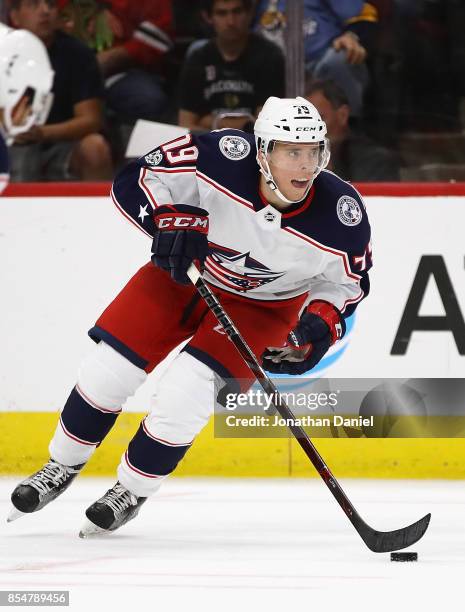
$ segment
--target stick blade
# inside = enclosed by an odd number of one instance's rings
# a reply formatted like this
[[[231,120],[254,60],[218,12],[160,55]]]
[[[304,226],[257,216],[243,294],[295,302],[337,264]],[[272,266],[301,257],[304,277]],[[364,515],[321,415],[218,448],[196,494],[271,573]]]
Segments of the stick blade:
[[[432,515],[429,513],[420,520],[410,525],[400,529],[388,532],[376,531],[369,526],[361,519],[359,525],[355,524],[358,532],[369,549],[375,552],[391,552],[403,549],[412,545],[422,538],[428,527]]]

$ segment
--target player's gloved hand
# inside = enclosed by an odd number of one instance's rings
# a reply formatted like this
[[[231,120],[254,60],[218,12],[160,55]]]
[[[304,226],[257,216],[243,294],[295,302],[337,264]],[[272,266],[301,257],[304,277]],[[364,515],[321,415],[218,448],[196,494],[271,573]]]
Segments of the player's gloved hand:
[[[343,337],[345,330],[345,322],[339,310],[331,304],[324,301],[316,300],[310,303],[302,315],[297,326],[289,335],[285,347],[270,347],[265,350],[262,356],[263,368],[269,372],[283,374],[300,375],[312,369],[324,356],[332,344]]]
[[[189,284],[190,280],[186,273],[189,266],[194,261],[202,268],[208,253],[208,211],[189,205],[178,204],[161,206],[154,211],[154,222],[156,227],[152,247],[152,255],[151,259],[154,265],[170,273],[173,280],[182,284]]]

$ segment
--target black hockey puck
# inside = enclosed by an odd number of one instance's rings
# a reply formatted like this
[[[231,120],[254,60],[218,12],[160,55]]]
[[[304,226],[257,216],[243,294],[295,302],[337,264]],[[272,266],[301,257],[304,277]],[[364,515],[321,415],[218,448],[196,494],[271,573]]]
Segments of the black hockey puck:
[[[400,562],[413,562],[418,560],[418,553],[414,552],[391,552],[390,557],[391,561]]]

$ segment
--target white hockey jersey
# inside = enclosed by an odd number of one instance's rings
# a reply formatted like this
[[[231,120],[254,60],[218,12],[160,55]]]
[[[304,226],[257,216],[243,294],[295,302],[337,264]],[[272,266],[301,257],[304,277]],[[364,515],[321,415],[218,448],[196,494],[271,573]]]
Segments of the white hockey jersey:
[[[112,188],[112,199],[123,214],[149,236],[154,233],[153,211],[163,204],[189,204],[208,210],[210,223],[209,235],[210,253],[206,261],[205,280],[212,285],[253,300],[281,300],[308,293],[308,301],[318,299],[332,303],[347,317],[369,292],[368,270],[371,266],[370,226],[361,196],[352,186],[331,172],[323,171],[316,179],[306,199],[281,213],[266,202],[259,188],[260,176],[253,136],[238,130],[225,129],[198,136],[188,134],[165,144],[129,165],[117,175]]]

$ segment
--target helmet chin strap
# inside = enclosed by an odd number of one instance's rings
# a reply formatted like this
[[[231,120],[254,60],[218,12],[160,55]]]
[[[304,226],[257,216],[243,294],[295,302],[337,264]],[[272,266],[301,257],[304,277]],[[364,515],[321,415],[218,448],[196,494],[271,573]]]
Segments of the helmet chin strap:
[[[278,188],[277,184],[274,179],[269,166],[268,161],[265,155],[264,161],[264,165],[262,165],[261,161],[257,158],[259,165],[260,171],[264,177],[267,185],[282,201],[288,204],[295,204],[301,201],[306,198],[310,190],[313,183],[313,179],[310,183],[303,196],[296,200],[291,200],[285,197],[282,193]]]

